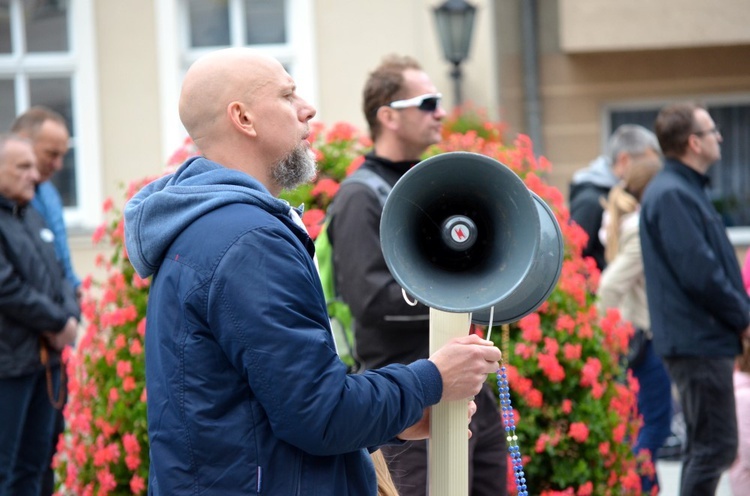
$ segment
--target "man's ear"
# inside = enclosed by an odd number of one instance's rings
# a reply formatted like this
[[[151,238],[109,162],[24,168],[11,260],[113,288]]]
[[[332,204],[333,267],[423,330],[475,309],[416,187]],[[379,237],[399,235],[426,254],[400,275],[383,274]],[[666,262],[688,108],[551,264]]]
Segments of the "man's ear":
[[[703,148],[703,144],[700,137],[695,134],[690,134],[688,138],[688,145],[686,151],[691,151],[694,153],[699,154]]]
[[[254,125],[254,119],[252,114],[245,104],[241,102],[235,101],[228,104],[227,109],[227,113],[230,121],[237,130],[247,135],[254,136],[258,133]]]
[[[380,123],[383,128],[387,128],[393,130],[397,129],[400,123],[400,119],[398,115],[398,111],[387,106],[381,106],[376,113],[376,117]]]

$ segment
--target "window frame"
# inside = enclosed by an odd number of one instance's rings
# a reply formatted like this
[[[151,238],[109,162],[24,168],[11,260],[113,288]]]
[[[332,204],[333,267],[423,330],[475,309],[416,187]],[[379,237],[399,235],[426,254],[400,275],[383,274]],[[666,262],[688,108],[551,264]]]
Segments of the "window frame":
[[[98,108],[98,88],[96,82],[96,46],[94,34],[94,0],[68,0],[67,24],[69,47],[68,52],[47,52],[25,53],[18,50],[26,44],[23,38],[25,26],[19,24],[23,17],[22,0],[9,0],[13,51],[8,55],[0,55],[0,76],[11,76],[14,83],[16,115],[23,112],[30,107],[29,77],[69,77],[71,84],[71,100],[72,116],[75,135],[71,139],[71,148],[75,147],[76,206],[64,207],[64,219],[69,228],[91,230],[100,222],[101,216],[100,208],[102,191],[100,162]]]
[[[158,37],[158,47],[161,111],[164,135],[162,153],[166,160],[183,142],[187,134],[179,119],[177,112],[181,82],[188,67],[200,56],[221,47],[193,49],[189,47],[189,17],[185,0],[163,0],[155,3]],[[249,45],[277,59],[288,68],[297,85],[297,92],[312,104],[316,105],[318,94],[315,53],[315,40],[314,23],[308,21],[314,17],[314,0],[284,0],[286,3],[285,16],[287,44],[275,44]],[[233,31],[230,35],[230,46],[244,46],[243,41],[244,28],[242,16],[230,14],[230,27]],[[230,12],[236,12],[243,0],[227,0],[230,8]]]

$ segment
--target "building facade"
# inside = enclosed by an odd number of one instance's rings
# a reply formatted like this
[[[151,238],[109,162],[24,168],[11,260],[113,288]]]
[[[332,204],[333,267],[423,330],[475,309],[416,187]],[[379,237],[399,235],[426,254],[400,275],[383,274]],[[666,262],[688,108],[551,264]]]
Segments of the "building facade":
[[[166,160],[186,136],[177,116],[177,101],[181,77],[191,62],[203,52],[225,46],[252,45],[278,58],[296,79],[300,94],[316,105],[321,122],[348,121],[364,129],[360,93],[368,72],[388,53],[409,54],[420,60],[444,94],[446,107],[454,105],[450,65],[442,57],[432,11],[440,0],[155,0],[0,0],[0,129],[6,130],[15,116],[33,104],[47,104],[64,114],[71,128],[71,149],[64,171],[56,180],[65,202],[75,266],[80,274],[92,273],[95,254],[89,236],[101,221],[101,205],[106,197],[121,198],[123,183],[161,172]],[[748,244],[750,228],[750,68],[750,3],[745,0],[663,0],[656,2],[645,0],[473,0],[477,13],[470,54],[463,66],[463,98],[509,124],[509,140],[517,133],[530,134],[538,151],[554,164],[548,180],[565,193],[572,173],[598,155],[611,131],[622,122],[638,122],[650,127],[658,107],[676,100],[695,99],[707,104],[724,137],[722,164],[712,171],[712,196],[724,214],[736,244]]]

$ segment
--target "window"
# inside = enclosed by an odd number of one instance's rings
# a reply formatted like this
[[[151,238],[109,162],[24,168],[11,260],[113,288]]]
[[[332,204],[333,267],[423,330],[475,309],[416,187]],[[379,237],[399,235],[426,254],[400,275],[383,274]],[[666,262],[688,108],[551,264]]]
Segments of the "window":
[[[226,47],[249,46],[264,52],[280,61],[295,80],[299,94],[312,103],[316,102],[316,90],[313,29],[312,0],[174,0],[170,2],[165,0],[156,3],[160,38],[160,65],[162,85],[161,92],[163,101],[162,116],[165,127],[165,157],[170,155],[180,144],[185,134],[175,110],[182,78],[189,65],[203,53]],[[180,56],[175,59],[175,52]]]
[[[731,101],[702,99],[722,135],[723,141],[721,145],[722,159],[709,170],[710,184],[709,194],[728,228],[750,228],[750,101]],[[640,124],[652,130],[656,116],[662,104],[640,106],[636,108],[619,108],[613,107],[609,109],[609,127],[610,133],[621,124],[630,123]],[[737,235],[739,230],[733,229]],[[747,233],[750,229],[742,229]]]
[[[63,170],[51,179],[62,195],[67,222],[82,223],[93,225],[98,216],[99,198],[98,167],[91,165],[97,163],[97,140],[94,116],[95,103],[91,99],[93,83],[93,57],[90,51],[93,21],[91,17],[91,0],[0,0],[0,131],[7,131],[15,117],[33,105],[44,105],[57,111],[66,119],[71,136],[70,151],[65,157]],[[87,138],[85,142],[78,137],[83,135]],[[75,20],[76,30],[72,29]]]

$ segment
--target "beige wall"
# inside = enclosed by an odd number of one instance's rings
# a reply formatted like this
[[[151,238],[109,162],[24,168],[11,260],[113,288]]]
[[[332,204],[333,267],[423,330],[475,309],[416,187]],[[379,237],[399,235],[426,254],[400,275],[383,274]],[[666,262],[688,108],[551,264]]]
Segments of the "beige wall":
[[[567,195],[567,184],[572,173],[598,155],[606,138],[602,124],[605,108],[613,103],[642,102],[661,102],[698,96],[720,97],[730,95],[743,95],[750,98],[750,63],[750,43],[743,46],[722,46],[682,49],[579,53],[571,54],[562,51],[559,40],[559,13],[556,2],[540,2],[539,24],[540,48],[539,71],[543,126],[544,153],[554,166],[549,181]],[[498,25],[507,32],[506,46],[499,52],[498,63],[502,70],[501,99],[505,114],[514,131],[525,132],[526,125],[523,110],[524,95],[518,30],[509,26],[518,16],[516,0],[499,0],[503,11],[511,14],[507,16],[498,15]],[[745,11],[750,11],[750,2],[744,2]],[[607,6],[613,2],[599,2]]]
[[[700,95],[715,96],[747,93],[750,88],[750,65],[737,62],[750,59],[750,46],[740,47],[725,47],[611,54],[595,54],[568,56],[560,53],[544,55],[542,65],[542,95],[545,115],[544,132],[547,156],[554,164],[553,184],[563,187],[574,170],[584,165],[600,152],[602,142],[606,139],[601,124],[603,108],[612,102],[688,99]]]
[[[319,120],[329,124],[343,120],[350,122],[364,130],[366,126],[361,109],[362,90],[369,71],[376,67],[384,56],[393,53],[410,55],[418,59],[443,94],[448,108],[453,105],[453,85],[449,76],[450,64],[443,60],[431,10],[442,2],[422,0],[386,0],[359,2],[348,0],[317,0],[316,5],[316,24],[319,100]],[[478,12],[469,60],[462,65],[464,72],[463,100],[469,100],[497,115],[498,97],[496,90],[494,30],[492,26],[493,1],[488,0],[474,0]]]
[[[163,165],[161,150],[161,128],[159,120],[158,89],[156,58],[156,44],[153,0],[129,0],[125,2],[94,2],[97,43],[99,102],[91,102],[99,111],[101,162],[101,178],[102,198],[112,197],[119,204],[124,191],[121,187],[134,179],[157,173]],[[94,258],[101,249],[92,247],[91,232],[73,230],[70,234],[70,244],[75,270],[82,277],[94,271]]]
[[[634,9],[614,0],[538,0],[539,66],[544,153],[554,164],[550,181],[567,195],[567,183],[573,171],[599,155],[603,141],[602,119],[605,107],[613,102],[659,101],[701,95],[719,96],[743,94],[750,98],[749,0],[660,0],[636,0]],[[102,196],[121,200],[121,184],[161,171],[164,163],[159,74],[155,12],[157,0],[130,0],[118,2],[95,2],[99,84],[99,113],[101,137]],[[450,64],[443,60],[431,10],[442,0],[381,0],[377,1],[315,0],[314,23],[319,119],[329,125],[344,119],[366,130],[361,111],[361,92],[367,74],[389,52],[416,56],[444,94],[447,108],[453,105],[453,85],[449,76]],[[524,106],[520,0],[473,0],[479,11],[469,60],[464,64],[464,98],[488,110],[492,118],[500,118],[509,124],[509,138],[527,130]],[[629,46],[633,38],[649,40],[648,44],[667,43],[650,36],[652,30],[670,33],[691,25],[690,39],[695,48],[611,51]],[[96,251],[91,248],[90,233],[73,233],[71,239],[74,262],[81,275],[91,271]],[[704,26],[696,27],[685,19],[677,27],[673,17],[660,17],[656,26],[648,28],[658,6],[671,5],[680,16],[697,13]],[[729,45],[715,33],[743,39],[745,44]],[[621,21],[639,13],[647,14],[646,18]],[[615,36],[606,36],[605,19]],[[673,45],[679,45],[676,34],[671,35]],[[618,40],[619,45],[607,44],[607,40]],[[739,22],[743,32],[735,32]]]
[[[161,125],[159,117],[159,95],[155,25],[153,0],[129,0],[125,2],[96,2],[96,19],[98,38],[98,63],[100,104],[103,197],[120,196],[120,185],[133,179],[158,172],[163,164],[161,149]]]
[[[627,0],[560,0],[561,48],[567,52],[579,52],[720,46],[750,43],[750,3],[746,0]]]

